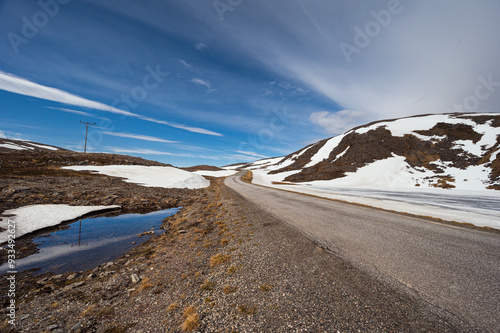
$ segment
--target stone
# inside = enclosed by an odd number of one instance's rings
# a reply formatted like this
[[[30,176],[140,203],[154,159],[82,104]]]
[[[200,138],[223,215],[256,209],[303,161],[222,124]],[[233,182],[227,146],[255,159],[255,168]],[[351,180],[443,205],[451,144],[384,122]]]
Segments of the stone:
[[[78,330],[79,330],[82,325],[82,323],[80,322],[76,324],[70,328],[70,332],[74,332]]]
[[[139,276],[136,276],[138,275],[134,273],[130,275],[132,276],[131,277],[132,283],[136,284],[137,283],[141,280]]]
[[[148,231],[144,232],[138,235],[138,237],[141,237],[147,235],[154,234],[154,231]]]
[[[75,279],[77,276],[77,274],[75,273],[68,275],[66,279],[69,281]]]

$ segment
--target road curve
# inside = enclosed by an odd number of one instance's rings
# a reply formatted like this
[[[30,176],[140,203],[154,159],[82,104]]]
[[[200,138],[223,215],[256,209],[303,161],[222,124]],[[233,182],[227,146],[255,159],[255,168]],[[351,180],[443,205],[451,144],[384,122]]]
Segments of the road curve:
[[[500,302],[500,234],[463,228],[369,208],[245,183],[236,175],[226,179],[225,184],[278,219],[296,228],[308,237],[359,267],[396,286],[416,293],[421,297],[445,311],[478,327],[483,331],[496,332],[500,326],[499,306]]]

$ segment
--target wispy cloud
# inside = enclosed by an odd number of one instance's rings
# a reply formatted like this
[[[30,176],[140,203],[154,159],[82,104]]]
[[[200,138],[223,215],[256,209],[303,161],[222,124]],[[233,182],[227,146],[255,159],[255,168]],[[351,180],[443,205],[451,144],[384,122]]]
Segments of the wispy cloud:
[[[20,77],[0,71],[0,90],[4,90],[10,92],[56,102],[77,106],[94,109],[139,119],[160,124],[196,133],[218,136],[223,136],[222,134],[201,128],[184,125],[165,121],[119,109],[99,102],[92,101],[62,90],[38,84]]]
[[[0,138],[6,138],[18,140],[22,140],[24,141],[26,139],[23,139],[21,134],[8,131],[6,131],[0,130]]]
[[[201,43],[197,43],[195,46],[196,49],[200,51],[207,49],[209,47],[204,43],[200,42]]]
[[[156,142],[171,143],[180,143],[177,141],[173,141],[160,138],[156,137],[137,134],[129,133],[114,132],[106,131],[102,131],[102,134],[118,137],[136,139],[146,141]]]
[[[219,160],[221,159],[221,156],[213,155],[209,155],[205,156],[189,154],[181,153],[175,153],[163,151],[147,149],[139,148],[132,148],[110,147],[106,147],[104,152],[112,153],[125,154],[153,155],[162,155],[173,156],[193,158],[197,159],[202,158],[202,159]]]
[[[125,148],[113,147],[107,147],[106,149],[108,152],[124,154],[134,154],[155,155],[175,155],[173,154],[168,152],[155,150],[145,149],[140,148],[134,149]]]
[[[186,69],[191,70],[193,69],[193,66],[185,61],[186,60],[180,59],[177,61],[182,64]]]
[[[64,108],[52,107],[46,107],[55,110],[64,112],[69,113],[81,115],[86,117],[90,117],[103,120],[109,120],[109,119],[104,117],[100,117],[90,113],[82,111]]]
[[[247,155],[246,157],[253,157],[264,158],[268,158],[268,156],[262,155],[254,152],[248,151],[236,151],[237,153]]]
[[[366,122],[366,114],[362,112],[358,111],[346,110],[335,112],[331,112],[325,111],[313,112],[310,116],[310,121],[315,124],[323,128],[327,133],[335,135],[343,133],[347,129],[349,129],[362,124]]]
[[[214,91],[216,90],[211,88],[211,83],[209,81],[201,79],[202,78],[194,78],[190,81],[193,83],[204,86],[207,88],[208,92]]]

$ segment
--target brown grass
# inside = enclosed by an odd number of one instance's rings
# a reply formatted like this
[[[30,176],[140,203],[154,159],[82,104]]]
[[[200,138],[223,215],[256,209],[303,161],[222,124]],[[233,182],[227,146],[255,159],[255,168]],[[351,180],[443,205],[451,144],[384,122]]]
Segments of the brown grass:
[[[239,306],[238,307],[238,311],[243,314],[248,315],[252,315],[256,313],[257,309],[257,307],[255,306],[251,306],[241,305]]]
[[[184,313],[184,317],[185,319],[181,327],[183,331],[192,331],[198,327],[199,315],[197,312],[196,307],[192,305],[191,305],[185,309]]]
[[[259,286],[259,287],[262,291],[267,292],[271,290],[272,290],[272,286],[271,285],[266,283],[267,284],[263,284]]]
[[[201,289],[204,290],[212,290],[214,289],[216,284],[214,283],[216,282],[212,282],[209,280],[205,280],[203,284],[201,285]]]
[[[435,184],[432,184],[432,186],[445,189],[451,188],[455,188],[456,186],[449,183],[456,181],[453,178],[449,177],[439,177],[439,178]]]
[[[214,267],[220,265],[229,260],[231,256],[230,255],[218,253],[210,258],[210,267]]]
[[[147,277],[143,279],[137,289],[136,292],[140,292],[146,289],[153,287],[153,285],[150,278]]]
[[[253,177],[253,175],[251,171],[249,170],[247,170],[245,174],[241,177],[242,181],[249,183],[252,183]]]
[[[228,294],[236,292],[238,288],[233,286],[224,286],[223,289],[224,294]]]
[[[175,303],[171,303],[167,309],[167,311],[172,312],[170,311],[175,311],[179,306],[179,304],[174,302]]]

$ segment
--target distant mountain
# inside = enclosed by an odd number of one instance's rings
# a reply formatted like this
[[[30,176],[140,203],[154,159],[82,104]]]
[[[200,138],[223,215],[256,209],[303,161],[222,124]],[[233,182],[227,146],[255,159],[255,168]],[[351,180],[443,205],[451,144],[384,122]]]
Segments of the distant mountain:
[[[256,161],[252,163],[235,165],[225,168],[260,170],[259,175],[274,182],[295,183],[326,181],[330,185],[343,186],[390,187],[432,187],[474,190],[500,190],[500,113],[473,113],[471,114],[454,114],[426,115],[375,122],[355,128],[339,136],[319,141],[287,156]]]
[[[69,150],[62,148],[54,146],[28,141],[3,138],[0,138],[0,152],[17,151],[25,150],[26,151],[32,150],[33,151],[69,151]]]

